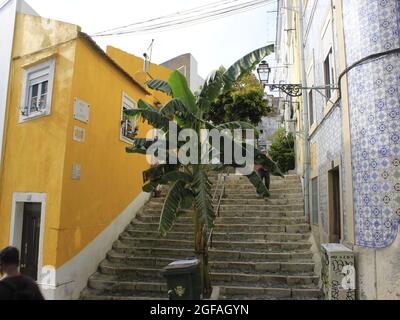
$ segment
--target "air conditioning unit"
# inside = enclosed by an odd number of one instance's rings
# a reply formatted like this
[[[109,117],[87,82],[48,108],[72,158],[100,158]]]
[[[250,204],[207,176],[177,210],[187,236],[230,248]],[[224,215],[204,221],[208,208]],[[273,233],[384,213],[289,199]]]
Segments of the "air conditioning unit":
[[[341,244],[330,243],[330,244],[321,244],[321,255],[322,263],[321,276],[323,289],[326,300],[355,300],[356,292],[355,278],[356,274],[354,263],[354,255],[353,251]]]

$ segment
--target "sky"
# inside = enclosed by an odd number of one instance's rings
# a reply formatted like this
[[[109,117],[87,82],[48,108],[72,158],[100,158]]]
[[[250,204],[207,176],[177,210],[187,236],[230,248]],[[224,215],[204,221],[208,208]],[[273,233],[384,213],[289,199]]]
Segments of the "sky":
[[[163,32],[99,38],[93,38],[104,50],[108,44],[141,57],[154,38],[152,62],[161,63],[179,55],[190,52],[198,62],[199,74],[204,78],[213,70],[218,68],[222,65],[227,67],[244,55],[258,48],[275,41],[276,13],[269,11],[276,11],[276,1],[260,8],[221,19],[173,30]],[[25,0],[29,5],[42,16],[79,25],[83,32],[90,34],[135,22],[159,17],[168,14],[190,9],[212,3],[217,0],[91,0]]]

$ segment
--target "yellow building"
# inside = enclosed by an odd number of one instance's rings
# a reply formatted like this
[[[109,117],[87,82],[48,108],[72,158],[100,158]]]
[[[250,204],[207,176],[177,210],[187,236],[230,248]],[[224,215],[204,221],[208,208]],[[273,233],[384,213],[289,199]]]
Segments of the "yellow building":
[[[156,106],[166,102],[168,97],[162,94],[150,92],[144,85],[145,80],[152,78],[166,79],[170,71],[166,68],[151,64],[148,74],[142,72],[144,63],[142,59],[113,48],[108,49],[109,55],[102,51],[90,37],[80,31],[78,26],[26,14],[18,13],[16,17],[7,99],[0,181],[0,247],[13,245],[21,249],[22,271],[36,278],[47,298],[66,299],[76,298],[112,244],[148,198],[148,194],[142,192],[142,171],[149,167],[144,157],[126,154],[125,148],[130,145],[135,127],[139,127],[139,136],[144,136],[150,128],[148,124],[130,121],[123,116],[123,109],[135,108],[138,100],[143,99]]]

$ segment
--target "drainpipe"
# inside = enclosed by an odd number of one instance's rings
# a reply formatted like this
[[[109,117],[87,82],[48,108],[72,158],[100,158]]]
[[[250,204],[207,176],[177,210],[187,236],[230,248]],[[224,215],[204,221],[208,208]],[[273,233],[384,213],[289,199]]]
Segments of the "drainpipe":
[[[304,207],[305,221],[309,223],[309,216],[310,218],[309,209],[309,149],[309,132],[308,95],[306,87],[307,87],[307,82],[306,65],[304,47],[304,29],[303,6],[303,0],[298,0],[299,5],[299,9],[300,35],[300,46],[301,68],[302,76],[303,98],[303,114],[304,148],[303,152],[304,162],[304,182],[303,180],[304,188]]]

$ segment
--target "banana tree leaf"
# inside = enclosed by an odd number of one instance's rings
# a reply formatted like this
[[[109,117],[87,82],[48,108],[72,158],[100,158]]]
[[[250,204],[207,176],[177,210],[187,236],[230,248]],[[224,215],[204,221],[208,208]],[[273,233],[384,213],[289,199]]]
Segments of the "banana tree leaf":
[[[147,150],[154,142],[153,140],[149,140],[144,138],[134,138],[133,141],[133,146],[129,147],[126,148],[126,152],[129,153],[133,153],[146,154]]]
[[[162,176],[161,180],[163,184],[166,184],[170,182],[174,182],[180,180],[184,181],[186,183],[191,183],[193,179],[193,177],[189,174],[185,172],[176,170],[167,173]]]
[[[185,186],[185,182],[180,180],[175,182],[171,187],[166,197],[162,210],[160,218],[159,227],[159,231],[164,237],[172,227],[176,219],[178,210],[179,210],[182,198],[182,194]]]
[[[162,115],[157,111],[155,111],[147,109],[128,109],[130,110],[125,110],[124,113],[129,116],[138,116],[145,120],[151,125],[156,128],[159,128],[168,131],[169,127],[169,119]]]
[[[151,89],[159,91],[164,93],[170,96],[172,96],[172,90],[168,83],[168,82],[161,80],[150,80],[144,83]]]
[[[182,200],[180,206],[180,208],[186,212],[188,212],[187,210],[191,209],[193,207],[194,199],[193,193],[189,189],[185,188],[183,191],[182,196]]]
[[[168,83],[172,89],[173,97],[181,99],[181,100],[187,108],[190,113],[194,114],[198,114],[198,108],[196,104],[196,100],[187,83],[186,79],[180,72],[175,70],[171,74],[168,80]]]
[[[178,169],[178,165],[165,164],[162,164],[155,166],[147,170],[143,171],[143,181],[146,182],[150,180],[159,180],[159,183],[163,182],[162,177],[168,173],[174,171]]]
[[[227,70],[223,75],[223,79],[225,84],[223,92],[229,91],[234,83],[247,73],[252,71],[266,56],[274,52],[274,45],[270,45],[265,47],[260,48],[248,54],[239,60],[235,63],[229,68]]]
[[[197,98],[197,102],[196,102],[202,114],[205,114],[209,112],[210,108],[211,105],[209,100],[200,96]]]
[[[194,178],[193,188],[195,196],[195,206],[199,213],[200,213],[200,217],[203,222],[210,229],[214,226],[215,215],[214,210],[212,205],[211,188],[211,184],[204,169],[200,169],[196,174]]]
[[[143,192],[150,193],[152,192],[160,185],[161,181],[162,180],[154,180],[146,184],[142,187]]]
[[[253,172],[253,173],[247,176],[247,177],[257,190],[257,193],[263,196],[264,197],[268,197],[271,195],[263,182],[259,176],[256,172]]]
[[[138,107],[139,109],[155,111],[156,112],[158,112],[158,109],[157,109],[150,104],[141,99],[138,102]]]
[[[190,113],[188,109],[181,99],[177,98],[173,99],[166,104],[160,111],[161,114],[166,117],[170,118],[175,116],[180,118],[183,119],[189,119],[193,120],[193,117],[190,117]]]
[[[209,101],[213,101],[215,99],[221,94],[224,83],[222,74],[219,70],[215,70],[208,76],[204,84],[201,92],[199,96],[200,97]]]

